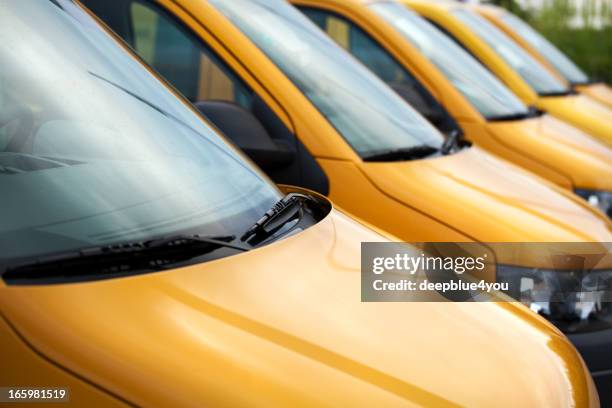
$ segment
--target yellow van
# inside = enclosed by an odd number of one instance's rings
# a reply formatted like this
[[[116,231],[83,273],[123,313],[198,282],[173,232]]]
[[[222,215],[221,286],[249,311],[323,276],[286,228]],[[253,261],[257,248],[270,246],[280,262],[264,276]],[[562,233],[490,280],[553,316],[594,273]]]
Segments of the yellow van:
[[[612,178],[612,148],[552,116],[529,109],[494,76],[459,46],[417,14],[396,2],[382,2],[368,3],[358,0],[290,0],[295,5],[339,44],[375,73],[400,95],[442,131],[465,131],[467,137],[481,147],[538,174],[563,187],[574,190],[612,217]]]
[[[598,398],[584,363],[565,337],[541,318],[514,304],[388,303],[360,303],[359,252],[360,242],[385,240],[332,208],[327,200],[315,194],[293,189],[282,205],[284,221],[272,229],[261,223],[245,241],[232,238],[243,233],[283,194],[178,96],[170,91],[73,2],[29,0],[5,3],[0,11],[0,141],[0,212],[0,370],[1,404],[51,402],[53,406],[104,407],[143,406],[476,406],[497,405],[598,407]]]
[[[541,64],[505,34],[468,6],[455,1],[433,0],[400,0],[405,4],[433,23],[470,52],[528,105],[534,105],[538,108],[599,138],[612,146],[612,110],[607,106],[585,95],[576,94],[569,85],[551,73]]]
[[[517,16],[500,7],[489,5],[481,5],[474,9],[503,31],[551,71],[565,80],[577,91],[612,107],[612,89],[605,83],[592,80],[570,59],[552,43]]]

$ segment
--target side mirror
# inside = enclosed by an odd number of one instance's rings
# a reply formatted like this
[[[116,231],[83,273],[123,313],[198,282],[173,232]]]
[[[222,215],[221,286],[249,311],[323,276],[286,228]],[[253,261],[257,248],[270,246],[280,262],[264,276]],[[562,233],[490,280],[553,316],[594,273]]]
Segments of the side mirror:
[[[196,108],[205,116],[242,150],[259,166],[264,170],[271,170],[287,166],[295,159],[295,152],[286,141],[272,138],[254,115],[239,105],[230,102],[218,101],[204,101],[195,103]]]

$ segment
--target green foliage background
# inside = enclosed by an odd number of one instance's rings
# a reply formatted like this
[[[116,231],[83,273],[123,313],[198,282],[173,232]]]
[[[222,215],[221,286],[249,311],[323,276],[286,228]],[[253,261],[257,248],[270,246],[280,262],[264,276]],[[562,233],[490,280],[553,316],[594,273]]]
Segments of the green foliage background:
[[[543,7],[536,11],[523,9],[515,0],[492,0],[488,2],[504,7],[525,20],[556,45],[590,76],[595,79],[603,80],[608,83],[612,83],[612,0],[584,0],[584,6],[578,11],[575,0],[546,0]],[[597,3],[601,9],[602,27],[596,27],[594,23]],[[583,28],[572,28],[568,22],[576,15],[582,22]]]

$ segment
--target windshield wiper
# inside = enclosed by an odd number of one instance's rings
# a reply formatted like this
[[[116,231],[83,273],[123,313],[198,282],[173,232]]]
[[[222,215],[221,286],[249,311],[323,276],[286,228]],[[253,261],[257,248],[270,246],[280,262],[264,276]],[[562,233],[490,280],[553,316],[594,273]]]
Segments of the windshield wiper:
[[[500,115],[492,116],[488,116],[486,119],[491,122],[515,121],[526,119],[530,117],[530,113],[528,111],[526,112],[522,112]]]
[[[170,265],[191,259],[214,251],[221,248],[228,248],[240,251],[248,251],[249,247],[232,243],[236,237],[231,235],[224,236],[176,235],[145,241],[129,242],[105,246],[93,247],[78,250],[57,253],[40,257],[6,267],[1,277],[8,283],[19,284],[37,283],[41,280],[62,281],[85,277],[102,278],[128,274],[138,271],[160,270]]]
[[[532,105],[529,105],[527,111],[523,112],[513,113],[505,115],[492,116],[485,118],[489,121],[514,121],[527,119],[534,118],[542,116],[546,112]]]
[[[263,241],[274,234],[282,227],[291,221],[301,218],[304,202],[316,202],[313,198],[304,194],[296,193],[290,193],[276,203],[257,221],[241,236],[240,240],[249,242],[254,245]]]
[[[429,145],[420,145],[407,148],[402,148],[389,150],[378,153],[369,154],[361,158],[368,162],[376,162],[399,161],[421,159],[432,155],[439,152],[440,149]]]
[[[538,96],[543,97],[560,97],[572,95],[576,95],[579,93],[572,88],[570,88],[563,90],[559,91],[541,92],[538,93]]]
[[[460,147],[460,143],[463,135],[461,131],[454,129],[449,133],[440,150],[442,155],[447,155],[451,153],[456,147]]]
[[[585,86],[605,82],[600,79],[596,78],[587,78],[586,80],[580,81],[570,81],[570,85],[573,87],[578,86]]]
[[[546,113],[545,111],[533,105],[530,105],[528,108],[528,117],[530,118],[534,118],[542,116]]]

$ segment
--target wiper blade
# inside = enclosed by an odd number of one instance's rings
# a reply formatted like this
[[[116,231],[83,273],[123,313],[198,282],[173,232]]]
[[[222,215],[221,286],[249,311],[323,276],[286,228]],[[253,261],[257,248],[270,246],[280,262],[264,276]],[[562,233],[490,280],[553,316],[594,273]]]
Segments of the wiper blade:
[[[505,115],[502,115],[487,117],[487,121],[511,121],[528,119],[542,116],[546,112],[532,105],[530,105],[527,111],[523,112],[513,113]]]
[[[123,275],[129,272],[145,270],[160,270],[170,265],[212,252],[221,248],[229,248],[241,251],[246,251],[250,249],[242,245],[232,243],[236,237],[232,235],[224,236],[177,235],[145,241],[129,242],[105,246],[93,247],[43,256],[17,264],[9,265],[2,274],[2,278],[8,283],[16,284],[44,279],[55,281],[85,276],[104,277],[110,276]]]
[[[440,150],[442,155],[447,155],[451,153],[455,148],[460,146],[462,134],[463,133],[456,129],[450,132],[443,144]]]
[[[531,118],[539,117],[545,114],[546,112],[543,110],[533,105],[530,105],[528,108],[528,117]]]
[[[572,95],[576,95],[577,93],[574,89],[570,88],[560,91],[541,92],[537,94],[541,97],[560,97]]]
[[[513,121],[526,119],[530,117],[530,113],[528,111],[526,112],[521,112],[502,115],[492,116],[488,116],[486,119],[489,121],[494,122]]]
[[[572,87],[577,86],[584,86],[596,84],[600,83],[604,83],[604,81],[600,79],[596,78],[587,78],[586,80],[582,81],[570,81],[570,84]]]
[[[204,247],[208,244],[208,248],[213,250],[223,247],[230,248],[242,251],[247,251],[250,249],[242,245],[232,243],[237,238],[233,235],[219,236],[201,236],[197,234],[192,235],[186,234],[177,235],[150,240],[146,242],[147,247],[152,249],[161,248],[166,248],[186,246],[199,246]]]
[[[378,153],[374,153],[363,157],[362,160],[369,162],[378,162],[392,161],[413,160],[427,157],[439,152],[440,149],[429,145],[421,145],[412,147],[389,150]]]
[[[272,235],[289,222],[299,218],[301,214],[304,201],[316,202],[313,198],[304,194],[296,193],[290,193],[276,203],[256,222],[241,236],[240,240],[255,243],[259,243]]]

